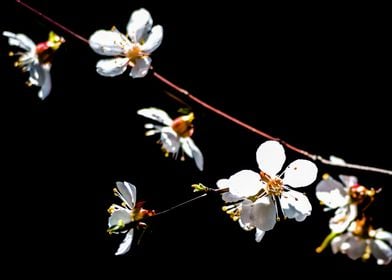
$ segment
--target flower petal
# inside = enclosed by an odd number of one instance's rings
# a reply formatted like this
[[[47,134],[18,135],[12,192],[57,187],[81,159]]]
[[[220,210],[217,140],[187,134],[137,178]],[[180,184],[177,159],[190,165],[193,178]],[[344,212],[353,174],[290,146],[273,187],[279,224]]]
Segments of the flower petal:
[[[132,42],[136,43],[137,42],[145,41],[151,28],[153,24],[153,22],[152,18],[150,14],[146,9],[142,8],[133,12],[127,25],[127,35],[131,38]]]
[[[173,121],[166,112],[162,110],[157,108],[151,107],[152,108],[147,108],[141,109],[137,111],[137,114],[143,116],[147,118],[149,118],[166,125],[166,126],[170,126],[171,125]]]
[[[331,231],[338,233],[340,233],[346,230],[354,219],[357,217],[357,206],[354,204],[350,204],[346,206],[338,208],[335,212],[335,216],[330,219],[329,224]]]
[[[112,59],[103,59],[98,61],[96,66],[96,70],[99,74],[103,76],[112,77],[117,76],[123,73],[127,68],[128,62],[128,58],[114,58]]]
[[[162,129],[160,141],[162,142],[162,148],[166,151],[170,153],[176,154],[178,151],[180,147],[180,142],[176,132],[175,133],[171,127],[164,127]]]
[[[46,64],[41,67],[41,72],[39,80],[39,83],[41,87],[40,91],[38,93],[39,98],[43,100],[44,99],[48,96],[51,90],[52,85],[51,82],[50,68],[50,64]]]
[[[123,209],[116,210],[112,213],[108,220],[108,226],[109,228],[114,226],[119,225],[120,221],[124,224],[127,224],[131,222],[130,210],[129,210],[125,208],[121,208]]]
[[[122,255],[126,253],[130,250],[133,238],[134,230],[133,228],[129,230],[125,236],[125,237],[119,247],[115,254],[116,255]]]
[[[351,187],[357,184],[358,184],[358,182],[357,177],[353,176],[339,175],[340,180],[344,183],[346,187]]]
[[[117,31],[99,30],[90,36],[89,40],[89,44],[92,49],[97,53],[101,55],[112,56],[117,56],[121,55],[124,56],[132,46],[132,44],[126,36]]]
[[[163,37],[163,30],[162,26],[158,25],[157,25],[152,28],[151,32],[148,37],[145,43],[141,46],[140,50],[144,53],[146,54],[150,54],[157,49],[160,45],[162,41]]]
[[[266,231],[261,230],[257,228],[256,230],[255,237],[256,242],[260,242],[264,236]]]
[[[184,146],[188,146],[190,150],[191,154],[190,158],[194,158],[196,165],[200,171],[203,171],[204,159],[202,154],[200,150],[195,144],[193,140],[189,137],[185,138],[182,138],[186,144],[186,145],[181,146],[184,148]],[[184,150],[185,152],[185,149]]]
[[[236,202],[241,200],[242,198],[241,196],[235,195],[227,191],[222,194],[222,199],[226,202],[230,203],[231,202]],[[229,179],[219,179],[216,184],[220,190],[221,189],[229,188],[229,183],[230,185]]]
[[[373,256],[377,259],[377,263],[380,265],[386,265],[390,263],[392,259],[392,249],[384,242],[380,240],[371,240],[370,245]]]
[[[288,185],[294,188],[303,187],[307,186],[313,183],[316,179],[318,170],[316,165],[311,161],[305,160],[300,159],[293,162],[285,169],[284,174],[283,182]]]
[[[345,205],[349,202],[349,196],[344,186],[339,182],[335,180],[330,176],[319,182],[316,188],[316,196],[322,203],[326,205],[330,208],[334,208],[341,207]]]
[[[140,58],[136,59],[135,64],[130,73],[130,77],[131,76],[134,78],[141,78],[147,75],[148,71],[150,67],[151,62],[151,58],[149,57],[142,57],[144,58]]]
[[[231,193],[240,197],[246,197],[257,194],[257,192],[263,188],[264,186],[263,182],[260,181],[260,177],[258,173],[250,170],[243,170],[236,173],[229,178],[227,187]]]
[[[131,209],[134,208],[136,201],[136,187],[132,184],[128,182],[124,181],[124,182],[117,181],[119,182],[116,182],[116,186],[121,196],[120,198],[128,205]]]
[[[281,170],[286,158],[284,148],[279,142],[275,141],[266,141],[257,148],[256,154],[256,158],[258,165],[259,169],[264,172],[271,176],[274,176]]]
[[[23,49],[29,52],[34,52],[36,47],[35,43],[28,37],[26,35],[22,34],[16,34],[8,31],[4,31],[2,34],[7,37],[8,37],[8,41],[9,45],[18,47]]]
[[[361,257],[362,257],[365,252],[366,247],[366,243],[365,240],[355,236],[349,236],[346,240],[341,246],[340,248],[342,253],[344,253],[348,255],[351,259],[355,260]]]
[[[332,252],[335,254],[340,251],[340,248],[341,246],[349,236],[347,233],[345,234],[339,235],[332,239],[331,244]]]
[[[307,196],[299,192],[290,190],[283,193],[280,200],[281,207],[283,212],[286,217],[291,219],[295,218],[298,222],[302,221],[311,214],[312,207]]]
[[[388,242],[392,247],[392,233],[385,231],[381,229],[377,229],[375,237],[377,239],[378,239]]]
[[[263,231],[267,231],[272,229],[276,223],[276,211],[273,202],[269,196],[266,196],[259,199],[254,203],[243,203],[241,213],[241,219],[244,224],[248,223],[253,226]]]

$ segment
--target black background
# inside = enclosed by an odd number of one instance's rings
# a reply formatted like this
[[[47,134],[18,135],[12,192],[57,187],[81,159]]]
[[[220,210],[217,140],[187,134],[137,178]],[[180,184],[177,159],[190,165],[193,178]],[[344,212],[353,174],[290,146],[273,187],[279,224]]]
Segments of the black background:
[[[67,39],[56,55],[51,69],[53,89],[48,98],[42,102],[37,96],[38,88],[28,88],[24,83],[28,76],[12,66],[15,58],[6,56],[10,49],[4,37],[0,39],[0,56],[3,182],[1,199],[6,207],[3,224],[12,246],[11,255],[34,255],[38,252],[51,256],[68,255],[87,257],[110,258],[123,238],[106,234],[108,214],[106,210],[116,199],[111,192],[115,182],[126,180],[138,186],[138,200],[145,200],[145,208],[162,210],[195,196],[189,185],[200,182],[213,188],[217,179],[226,178],[243,169],[257,170],[255,151],[265,139],[218,116],[172,90],[150,75],[142,79],[132,79],[126,74],[113,78],[100,77],[95,71],[95,64],[101,57],[93,52],[85,43],[73,37],[12,1],[2,1],[0,29],[25,34],[36,42],[45,41],[51,29]],[[247,0],[214,6],[208,1],[113,1],[106,3],[93,2],[80,7],[80,1],[28,1],[32,5],[87,39],[97,29],[109,29],[114,25],[123,33],[132,10],[144,7],[150,11],[155,23],[164,26],[164,38],[161,47],[152,54],[153,65],[158,72],[202,99],[249,124],[299,147],[326,157],[332,154],[345,158],[349,162],[391,169],[390,104],[387,100],[390,93],[390,47],[385,7],[359,5],[266,5]],[[236,259],[257,261],[262,268],[293,266],[319,269],[332,268],[338,271],[390,271],[390,267],[377,266],[373,258],[367,263],[351,260],[345,255],[333,255],[328,247],[321,255],[313,251],[328,233],[328,219],[332,213],[324,213],[314,196],[314,184],[305,189],[313,206],[313,214],[300,224],[289,220],[278,223],[272,231],[267,232],[261,243],[255,243],[253,234],[244,231],[220,210],[222,203],[219,197],[207,197],[152,220],[139,245],[135,244],[127,256],[161,260],[169,256],[186,257],[190,263],[213,263],[222,260],[230,266]],[[153,106],[164,109],[174,118],[182,105],[164,92],[174,93],[190,106],[196,114],[194,140],[205,156],[205,170],[199,173],[192,160],[182,162],[163,157],[154,137],[145,138],[143,125],[147,120],[135,114],[138,109]],[[336,177],[340,174],[356,175],[364,186],[384,188],[371,210],[375,226],[391,231],[392,178],[386,175],[319,165],[319,179],[325,171]],[[302,156],[287,150],[287,163]]]

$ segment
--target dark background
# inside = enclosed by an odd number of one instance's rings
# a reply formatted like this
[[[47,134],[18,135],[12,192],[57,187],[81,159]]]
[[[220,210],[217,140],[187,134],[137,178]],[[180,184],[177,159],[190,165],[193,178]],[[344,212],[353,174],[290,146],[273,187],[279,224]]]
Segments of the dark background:
[[[137,109],[153,106],[164,109],[174,118],[182,105],[164,92],[177,93],[149,75],[145,78],[133,80],[126,74],[113,78],[100,77],[95,71],[95,64],[101,57],[93,52],[87,45],[12,1],[3,1],[0,20],[1,29],[25,34],[36,42],[45,41],[51,29],[67,39],[56,55],[52,67],[52,92],[44,102],[37,98],[38,88],[24,86],[28,76],[12,66],[15,58],[6,56],[11,49],[4,37],[0,39],[0,56],[3,182],[1,197],[6,208],[3,225],[8,237],[5,242],[12,242],[11,256],[33,256],[38,252],[51,256],[69,255],[110,259],[123,237],[106,235],[108,213],[106,209],[114,202],[120,202],[111,194],[115,181],[126,180],[137,186],[139,200],[145,200],[145,208],[162,210],[195,196],[189,185],[200,182],[212,188],[218,179],[226,178],[243,169],[258,170],[254,152],[265,139],[222,118],[177,94],[196,114],[194,140],[205,156],[205,171],[199,172],[191,159],[183,162],[163,157],[155,137],[144,137],[144,118],[136,115]],[[391,169],[390,102],[390,47],[385,7],[359,5],[266,5],[247,0],[213,7],[209,1],[130,1],[113,1],[103,4],[96,2],[80,7],[80,1],[27,1],[34,7],[86,38],[99,29],[109,29],[114,25],[123,33],[132,10],[144,7],[150,11],[155,23],[164,26],[164,38],[161,47],[152,54],[153,65],[158,72],[207,102],[251,125],[308,151],[327,157],[332,154],[342,157],[349,162]],[[333,255],[328,247],[321,255],[313,252],[328,233],[328,223],[331,213],[324,213],[314,196],[314,184],[305,189],[313,206],[313,214],[300,224],[290,220],[278,223],[272,231],[267,232],[261,243],[255,243],[253,234],[244,231],[221,210],[222,203],[219,197],[207,197],[152,220],[139,245],[135,243],[128,256],[158,261],[168,256],[188,259],[190,263],[213,263],[222,260],[229,265],[238,261],[256,261],[262,269],[289,266],[356,272],[390,271],[390,267],[377,266],[373,258],[367,263],[351,260],[345,255]],[[384,188],[370,210],[375,225],[391,232],[392,176],[331,167],[318,164],[320,177],[326,171],[336,178],[339,174],[356,175],[364,186]],[[302,156],[287,150],[287,164]]]

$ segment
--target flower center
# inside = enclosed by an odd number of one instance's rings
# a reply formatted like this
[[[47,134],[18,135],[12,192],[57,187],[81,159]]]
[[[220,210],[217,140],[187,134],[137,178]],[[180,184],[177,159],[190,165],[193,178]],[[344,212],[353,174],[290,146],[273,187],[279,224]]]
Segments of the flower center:
[[[189,137],[193,135],[194,130],[192,122],[194,118],[194,114],[192,113],[190,113],[190,114],[176,118],[171,125],[172,129],[181,137]]]
[[[260,175],[261,181],[264,181],[266,183],[265,190],[268,196],[269,195],[280,197],[284,190],[283,180],[278,177],[273,178],[269,175],[266,173],[262,171],[260,171]]]
[[[127,52],[126,56],[131,62],[135,63],[135,60],[143,56],[143,54],[140,49],[140,45],[139,44],[136,44]]]

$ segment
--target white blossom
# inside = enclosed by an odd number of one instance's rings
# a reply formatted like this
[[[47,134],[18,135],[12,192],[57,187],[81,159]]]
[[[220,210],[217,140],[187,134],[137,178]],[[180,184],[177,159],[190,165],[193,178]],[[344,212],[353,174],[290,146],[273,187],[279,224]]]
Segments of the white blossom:
[[[124,73],[128,66],[133,67],[129,74],[134,78],[144,77],[147,74],[151,64],[150,54],[160,46],[163,36],[163,30],[162,26],[158,25],[153,26],[153,21],[149,12],[146,9],[142,8],[133,12],[127,26],[127,35],[122,34],[115,27],[111,30],[97,30],[89,39],[90,46],[96,53],[107,56],[114,56],[114,58],[104,59],[99,60],[96,66],[97,72],[101,75],[111,77]]]
[[[229,205],[222,207],[234,220],[238,220],[242,228],[249,230],[256,228],[256,241],[260,241],[263,237],[266,231],[271,230],[279,219],[278,206],[278,200],[284,217],[301,221],[311,214],[312,207],[307,197],[294,189],[307,186],[316,180],[317,172],[317,168],[315,164],[307,160],[296,160],[287,166],[287,167],[280,175],[276,175],[282,168],[286,158],[283,146],[279,143],[275,141],[266,141],[258,147],[256,154],[256,158],[260,171],[259,173],[249,170],[243,170],[236,173],[228,179],[222,179],[217,182],[218,189],[228,189],[222,196],[223,200]]]
[[[191,137],[193,134],[194,130],[192,122],[194,119],[194,114],[192,113],[178,117],[173,121],[165,111],[157,108],[145,108],[137,111],[137,114],[161,123],[161,125],[149,123],[144,126],[149,130],[145,133],[148,136],[160,133],[160,141],[162,145],[162,149],[167,157],[170,153],[175,156],[179,153],[180,149],[188,156],[194,160],[199,170],[203,171],[204,160],[203,156],[199,148],[195,144]]]

